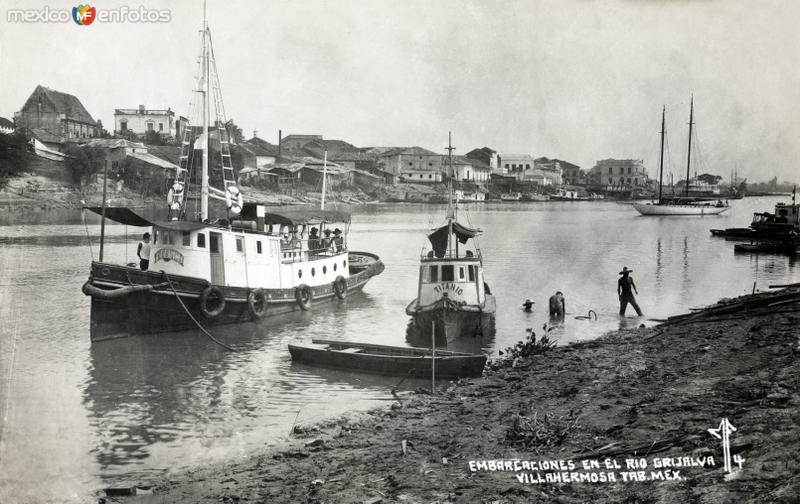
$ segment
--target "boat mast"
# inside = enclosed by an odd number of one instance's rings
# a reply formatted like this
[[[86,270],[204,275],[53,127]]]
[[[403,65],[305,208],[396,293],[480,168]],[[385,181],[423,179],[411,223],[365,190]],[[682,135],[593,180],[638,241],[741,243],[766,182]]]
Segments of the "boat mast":
[[[662,121],[661,136],[660,155],[659,184],[658,203],[661,204],[662,200],[663,173],[664,147],[665,123],[665,106],[663,106],[662,111]]]
[[[201,184],[201,213],[200,217],[201,221],[208,219],[209,215],[209,140],[208,136],[209,132],[209,120],[210,108],[209,89],[210,85],[209,64],[209,46],[208,27],[206,13],[206,1],[204,0],[203,16],[202,69],[202,87],[201,92],[203,96],[203,123],[202,144],[201,148],[203,152],[202,161]]]
[[[448,242],[447,246],[449,255],[452,255],[452,244],[451,240],[453,220],[456,218],[457,204],[454,207],[453,195],[452,179],[454,175],[452,169],[452,151],[456,148],[452,147],[451,132],[448,132],[448,147],[445,148],[448,152],[448,163],[449,167],[448,174],[448,207],[447,211],[448,227]]]
[[[686,175],[685,194],[688,198],[689,192],[690,163],[691,155],[692,129],[693,121],[693,96],[692,94],[690,105],[689,131],[688,147],[687,158],[687,170]]]
[[[327,147],[324,151],[323,168],[322,193],[321,196],[321,210],[324,210],[325,206],[326,187],[327,171]]]

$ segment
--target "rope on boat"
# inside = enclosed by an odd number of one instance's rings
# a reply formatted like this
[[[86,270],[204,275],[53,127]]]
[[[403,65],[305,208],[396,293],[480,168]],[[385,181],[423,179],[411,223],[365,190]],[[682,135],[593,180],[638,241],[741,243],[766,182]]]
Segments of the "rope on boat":
[[[91,260],[94,261],[93,249],[92,248],[91,239],[86,222],[85,215],[85,208],[84,206],[81,210],[81,215],[82,219],[85,229],[90,252]]]
[[[170,288],[181,306],[187,315],[196,325],[200,331],[216,344],[230,351],[236,352],[237,350],[218,340],[205,329],[193,316],[185,305],[175,289],[168,275],[162,270],[161,273],[165,277]]]

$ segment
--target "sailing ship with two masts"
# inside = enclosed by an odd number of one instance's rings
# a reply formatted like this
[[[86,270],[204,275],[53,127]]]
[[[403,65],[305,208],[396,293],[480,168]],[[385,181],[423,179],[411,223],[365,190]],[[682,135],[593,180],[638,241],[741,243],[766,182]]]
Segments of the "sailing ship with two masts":
[[[713,202],[691,199],[689,193],[689,189],[691,158],[693,115],[693,96],[690,105],[688,150],[687,157],[687,169],[685,190],[683,198],[674,196],[667,198],[663,195],[664,138],[665,134],[665,107],[662,108],[662,119],[659,176],[659,182],[658,201],[649,203],[633,203],[634,208],[643,215],[655,215],[659,216],[680,215],[717,215],[729,209],[728,203],[721,200]]]
[[[496,305],[496,301],[484,279],[483,258],[477,239],[481,231],[467,227],[457,221],[458,206],[453,196],[452,183],[452,141],[447,146],[450,171],[448,186],[449,197],[446,215],[446,224],[435,229],[428,236],[431,248],[424,247],[421,254],[417,297],[406,308],[406,314],[412,317],[419,335],[424,336],[434,334],[438,341],[451,341],[462,336],[475,336],[484,334],[493,327]]]
[[[91,340],[96,341],[135,334],[170,331],[205,325],[251,321],[297,310],[308,310],[312,303],[342,299],[350,292],[361,289],[369,279],[383,271],[383,264],[375,254],[349,251],[347,241],[350,219],[347,213],[320,209],[293,209],[274,212],[259,203],[245,202],[238,186],[231,156],[231,141],[226,122],[210,31],[204,13],[199,74],[191,109],[199,114],[202,127],[186,127],[179,166],[167,199],[168,210],[164,220],[149,220],[126,208],[88,208],[102,215],[99,261],[92,261],[89,278],[82,291],[91,298]],[[144,271],[133,265],[104,262],[103,239],[106,218],[120,223],[149,229],[152,239],[149,270]],[[321,239],[325,227],[334,233],[335,239]],[[212,105],[215,112],[215,122],[211,123]],[[210,177],[222,187],[211,186]]]

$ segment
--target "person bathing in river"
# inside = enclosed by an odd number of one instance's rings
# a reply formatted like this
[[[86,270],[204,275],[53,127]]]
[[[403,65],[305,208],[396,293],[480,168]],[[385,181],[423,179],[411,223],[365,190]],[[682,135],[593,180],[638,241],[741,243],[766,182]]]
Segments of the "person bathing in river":
[[[642,312],[636,301],[633,292],[638,296],[638,291],[633,280],[629,275],[632,271],[625,266],[619,273],[622,277],[618,281],[618,292],[620,303],[620,309],[619,314],[624,317],[629,302],[631,304],[639,316],[642,316]]]
[[[563,320],[565,313],[565,302],[563,294],[561,291],[557,291],[554,295],[549,298],[549,308],[550,318],[553,320]]]
[[[140,260],[140,269],[144,271],[148,270],[149,266],[150,248],[151,248],[150,241],[150,233],[146,231],[143,235],[142,240],[138,245],[137,250],[137,255]]]
[[[536,304],[529,298],[527,299],[526,299],[522,305],[524,311],[529,313],[532,312],[532,308],[533,304]]]

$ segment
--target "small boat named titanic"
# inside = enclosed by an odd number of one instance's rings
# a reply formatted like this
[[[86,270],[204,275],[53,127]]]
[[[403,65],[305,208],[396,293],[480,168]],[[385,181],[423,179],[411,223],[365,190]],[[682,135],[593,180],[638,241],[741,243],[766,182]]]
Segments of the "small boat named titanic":
[[[443,378],[480,377],[487,359],[486,355],[437,350],[433,356],[430,348],[401,347],[373,344],[323,340],[314,339],[310,345],[288,344],[293,361],[302,363],[374,373],[415,377],[427,377],[431,375],[432,357],[435,365],[435,376]]]
[[[451,195],[447,210],[447,223],[428,235],[432,249],[426,253],[424,249],[421,258],[417,298],[406,307],[406,314],[413,318],[417,330],[421,335],[430,334],[433,329],[437,339],[449,341],[462,336],[479,336],[490,330],[493,325],[496,308],[495,299],[484,280],[482,255],[476,239],[481,230],[468,228],[456,221],[457,206]]]

